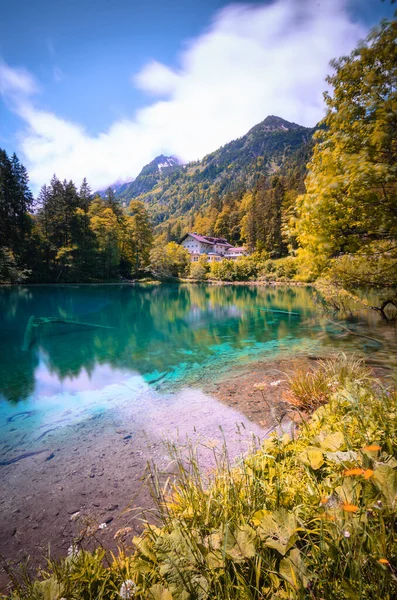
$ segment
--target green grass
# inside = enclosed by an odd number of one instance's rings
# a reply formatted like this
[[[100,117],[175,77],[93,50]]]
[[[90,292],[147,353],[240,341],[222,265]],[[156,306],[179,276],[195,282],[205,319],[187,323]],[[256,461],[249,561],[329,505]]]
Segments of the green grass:
[[[177,470],[177,481],[160,484],[161,478],[153,472],[153,492],[157,499],[161,518],[158,526],[148,524],[142,536],[134,539],[134,550],[122,549],[116,558],[99,548],[94,554],[81,551],[60,562],[50,561],[47,571],[33,584],[27,576],[15,582],[14,599],[118,599],[123,581],[131,580],[137,585],[132,597],[165,600],[181,600],[215,598],[225,600],[242,599],[391,600],[397,597],[397,391],[386,388],[372,378],[361,362],[341,356],[319,366],[319,392],[314,374],[307,389],[301,375],[290,382],[295,397],[308,397],[308,389],[320,397],[326,389],[328,403],[318,408],[295,436],[272,437],[236,465],[231,465],[225,448],[212,448],[217,466],[212,475],[205,475],[200,467],[197,449],[169,447]]]

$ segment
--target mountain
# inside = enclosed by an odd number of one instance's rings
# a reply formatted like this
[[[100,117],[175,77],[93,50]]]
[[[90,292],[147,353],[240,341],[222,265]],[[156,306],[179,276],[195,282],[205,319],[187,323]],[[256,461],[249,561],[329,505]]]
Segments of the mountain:
[[[247,134],[229,143],[206,156],[201,160],[182,165],[176,158],[161,155],[145,166],[134,181],[121,187],[115,194],[120,201],[127,203],[133,198],[141,200],[147,205],[155,224],[164,226],[168,220],[182,219],[184,226],[199,211],[207,208],[215,196],[221,201],[228,195],[254,189],[261,176],[274,174],[287,165],[291,160],[305,168],[314,129],[289,122],[277,116],[269,116],[249,130]]]
[[[134,181],[122,184],[116,191],[116,196],[124,200],[130,200],[140,195],[151,191],[161,180],[167,176],[177,167],[181,164],[178,158],[172,156],[168,157],[161,154],[144,167]]]

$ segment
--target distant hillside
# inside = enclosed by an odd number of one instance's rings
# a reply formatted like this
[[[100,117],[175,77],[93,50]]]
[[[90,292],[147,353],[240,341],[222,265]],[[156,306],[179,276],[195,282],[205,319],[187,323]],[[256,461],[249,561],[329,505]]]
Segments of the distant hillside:
[[[179,159],[175,157],[168,157],[161,154],[148,164],[142,170],[135,180],[131,182],[125,183],[115,190],[117,197],[124,201],[128,201],[141,195],[149,192],[159,183],[177,168],[181,166]]]
[[[286,163],[290,157],[310,143],[314,129],[301,126],[275,116],[268,116],[265,120],[252,128],[246,135],[227,144],[198,161],[183,166],[173,157],[160,156],[143,168],[141,172],[134,181],[119,188],[115,196],[125,203],[134,198],[144,201],[148,206],[153,219],[156,225],[163,223],[170,218],[174,220],[179,217],[193,215],[197,210],[206,206],[214,195],[222,199],[226,194],[254,188],[260,176],[277,172]]]

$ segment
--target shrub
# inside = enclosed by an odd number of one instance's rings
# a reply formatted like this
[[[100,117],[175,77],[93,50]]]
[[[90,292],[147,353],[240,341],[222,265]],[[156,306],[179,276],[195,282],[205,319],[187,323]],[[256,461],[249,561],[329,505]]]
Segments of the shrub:
[[[172,277],[179,277],[184,276],[188,273],[190,262],[190,254],[186,249],[174,242],[170,242],[165,247],[159,246],[152,249],[150,253],[150,269],[153,275],[160,279],[164,279]]]
[[[358,358],[340,353],[339,355],[323,360],[319,361],[317,365],[309,369],[305,368],[295,369],[292,374],[288,376],[289,387],[286,397],[290,403],[304,410],[312,410],[329,401],[335,392],[349,386],[349,382],[354,381],[355,385],[370,381],[371,377],[371,372],[365,365],[363,359]]]
[[[209,274],[210,277],[221,281],[236,281],[236,273],[235,264],[233,260],[224,260],[217,262],[211,263],[211,266]]]
[[[205,256],[201,256],[198,262],[194,263],[194,262],[190,264],[190,277],[197,280],[201,281],[205,280],[208,273],[210,269],[210,266]]]
[[[275,272],[277,277],[280,278],[293,279],[296,274],[298,270],[297,258],[290,256],[275,261]]]
[[[21,283],[27,279],[30,274],[30,270],[19,268],[17,261],[12,251],[8,248],[4,247],[0,247],[0,283],[9,283],[13,284],[17,283]]]

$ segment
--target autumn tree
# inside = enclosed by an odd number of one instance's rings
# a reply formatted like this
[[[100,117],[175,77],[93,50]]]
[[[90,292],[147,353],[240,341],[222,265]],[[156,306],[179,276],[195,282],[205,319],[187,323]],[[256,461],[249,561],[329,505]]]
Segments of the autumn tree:
[[[170,242],[165,247],[158,245],[154,246],[150,253],[150,269],[154,276],[160,279],[175,277],[180,277],[184,276],[188,273],[190,261],[190,254],[186,249],[174,242]]]
[[[368,36],[367,40],[349,55],[331,62],[334,72],[327,80],[333,91],[324,94],[328,111],[321,125],[306,181],[306,193],[297,199],[297,236],[307,261],[317,261],[317,272],[329,265],[329,258],[337,262],[342,255],[352,256],[350,261],[343,260],[344,269],[349,267],[348,286],[371,284],[375,279],[380,286],[394,285],[391,274],[397,272],[397,38],[397,21],[384,22]],[[381,258],[384,266],[383,277],[373,271],[378,262],[375,257]],[[338,272],[339,281],[343,274],[342,267]]]
[[[129,205],[127,213],[127,217],[129,224],[129,229],[131,237],[131,242],[133,253],[130,259],[133,271],[137,273],[149,265],[150,255],[153,239],[152,227],[149,215],[143,202],[135,200],[132,200]]]
[[[117,216],[107,202],[98,196],[92,202],[89,209],[90,227],[95,235],[97,241],[99,252],[99,261],[100,267],[99,274],[102,279],[109,279],[118,275],[118,270],[120,259],[120,228]]]

